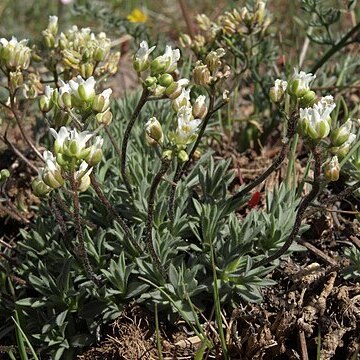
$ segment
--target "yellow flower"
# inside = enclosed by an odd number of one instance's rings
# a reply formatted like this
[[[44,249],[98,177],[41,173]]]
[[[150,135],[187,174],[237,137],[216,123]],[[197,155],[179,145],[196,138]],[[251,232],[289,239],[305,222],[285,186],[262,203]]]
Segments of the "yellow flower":
[[[148,17],[141,9],[137,8],[136,8],[131,11],[131,12],[127,17],[127,18],[130,22],[139,23],[144,23],[147,21]]]

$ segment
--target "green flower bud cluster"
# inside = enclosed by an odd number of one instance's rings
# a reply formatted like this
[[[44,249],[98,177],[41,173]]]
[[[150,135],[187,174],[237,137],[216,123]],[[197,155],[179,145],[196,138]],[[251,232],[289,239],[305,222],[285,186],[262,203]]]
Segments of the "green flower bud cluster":
[[[78,113],[93,113],[98,123],[106,125],[110,124],[112,120],[112,114],[110,110],[110,98],[112,91],[110,88],[97,95],[95,90],[96,82],[92,76],[85,80],[80,75],[74,80],[70,80],[68,84],[61,81],[61,86],[59,90],[46,86],[44,95],[39,98],[39,106],[42,112],[48,112],[54,108],[54,121],[57,126],[62,126],[67,125],[70,119],[69,114],[73,109]]]
[[[25,70],[29,67],[31,59],[31,51],[27,44],[28,40],[23,40],[19,41],[14,37],[9,41],[4,38],[0,38],[0,65],[4,67],[9,71],[13,72]]]
[[[90,175],[92,168],[98,164],[102,158],[102,151],[103,139],[97,135],[92,144],[87,144],[90,139],[93,138],[93,134],[87,131],[79,133],[74,129],[69,131],[66,127],[61,127],[58,133],[53,129],[49,129],[55,139],[54,146],[54,154],[49,151],[45,151],[43,155],[45,162],[45,166],[40,170],[39,175],[32,183],[32,187],[36,196],[44,196],[54,189],[57,189],[65,185],[66,180],[68,180],[72,177],[77,185],[78,191],[86,191],[90,184]]]
[[[167,96],[172,99],[173,99],[180,95],[183,87],[188,85],[189,81],[185,78],[175,82],[172,74],[177,68],[177,63],[180,58],[180,51],[177,49],[173,50],[171,46],[167,46],[164,54],[159,56],[152,60],[149,57],[155,48],[155,46],[149,48],[147,41],[142,41],[139,49],[134,56],[133,63],[134,68],[141,77],[146,70],[148,76],[144,75],[143,85],[155,96]]]

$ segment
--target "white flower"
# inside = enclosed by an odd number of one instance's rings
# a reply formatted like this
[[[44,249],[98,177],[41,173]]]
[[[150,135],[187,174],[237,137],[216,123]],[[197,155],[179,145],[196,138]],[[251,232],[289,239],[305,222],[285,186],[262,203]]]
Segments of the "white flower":
[[[0,60],[9,70],[13,71],[17,69],[27,69],[30,63],[31,57],[31,51],[27,44],[28,40],[24,39],[24,40],[19,41],[14,37],[9,41],[4,38],[0,38]]]
[[[188,89],[182,88],[180,95],[173,100],[172,104],[174,111],[178,111],[182,106],[189,107],[190,105],[190,89]]]
[[[90,148],[86,148],[86,144],[89,139],[94,136],[92,132],[85,131],[78,133],[76,129],[69,130],[64,126],[60,128],[58,133],[52,128],[49,130],[55,139],[54,148],[55,154],[63,153],[69,156],[78,158],[82,158],[87,156],[90,151]]]
[[[298,89],[300,91],[304,90],[308,90],[310,82],[314,80],[316,77],[316,75],[314,75],[311,73],[305,73],[304,71],[300,71],[300,72],[296,69],[294,69],[294,75],[293,79],[298,81],[299,82]]]
[[[49,16],[49,20],[47,29],[55,36],[58,30],[58,17],[56,16]]]
[[[288,83],[286,83],[288,82],[280,79],[276,79],[274,85],[275,90],[285,92],[287,88]]]
[[[134,57],[133,64],[134,68],[137,72],[141,72],[145,70],[149,67],[149,55],[153,52],[156,47],[156,46],[149,48],[148,44],[145,40],[140,43],[140,47],[136,53]]]
[[[91,183],[90,176],[91,173],[93,168],[92,167],[88,167],[88,164],[84,161],[82,161],[80,165],[78,170],[74,173],[75,180],[77,181],[78,185],[78,189],[81,193],[82,192],[86,191],[89,187]]]
[[[97,112],[100,113],[104,112],[109,108],[110,104],[110,97],[112,93],[112,89],[110,88],[109,88],[105,90],[100,94],[95,96],[92,106],[92,109]]]
[[[177,67],[177,62],[180,58],[180,50],[178,49],[172,50],[171,46],[167,45],[166,48],[164,56],[166,57],[167,56],[170,60],[170,62],[165,72],[169,73],[174,71]]]
[[[317,140],[324,138],[328,136],[330,131],[330,124],[331,122],[330,115],[336,106],[336,105],[333,101],[332,97],[327,96],[322,98],[318,103],[313,106],[313,108],[300,109],[300,126],[302,127],[302,131],[312,139]]]
[[[44,151],[43,156],[45,161],[45,165],[43,169],[42,169],[40,173],[41,177],[45,184],[54,189],[61,187],[64,183],[64,180],[61,174],[61,169],[52,153],[49,151]]]
[[[69,81],[69,85],[72,90],[72,94],[77,98],[82,101],[88,102],[92,100],[94,100],[93,99],[95,95],[95,88],[96,82],[94,78],[95,77],[90,76],[87,80],[84,80],[79,74],[75,80],[71,80]]]
[[[164,54],[159,56],[152,61],[151,66],[152,75],[154,75],[162,73],[170,73],[177,69],[177,62],[180,58],[180,53],[179,49],[172,50],[171,46],[167,45]]]
[[[192,112],[194,117],[197,118],[203,119],[207,113],[207,111],[206,98],[204,95],[199,95],[201,96],[198,96],[193,105],[193,110]]]
[[[176,143],[179,145],[185,145],[192,142],[196,137],[196,133],[197,129],[201,122],[201,119],[193,119],[192,112],[192,108],[190,107],[184,106],[179,109],[178,114],[177,121],[178,125],[176,131]]]

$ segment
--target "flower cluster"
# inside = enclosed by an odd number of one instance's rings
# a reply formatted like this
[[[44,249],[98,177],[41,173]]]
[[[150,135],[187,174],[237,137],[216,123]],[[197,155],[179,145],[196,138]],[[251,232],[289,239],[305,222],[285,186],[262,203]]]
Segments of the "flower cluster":
[[[287,82],[283,80],[277,79],[274,85],[270,90],[269,95],[272,101],[280,105],[287,95],[289,98],[289,105],[293,110],[299,106],[299,115],[297,127],[299,133],[313,145],[320,145],[324,148],[328,158],[324,165],[324,172],[325,176],[328,181],[338,181],[340,169],[339,159],[343,159],[348,153],[351,145],[357,137],[352,131],[353,123],[351,119],[347,119],[343,124],[335,125],[335,119],[331,119],[331,115],[336,106],[333,96],[329,95],[317,99],[315,92],[310,89],[310,83],[315,79],[315,75],[301,71],[295,70],[293,77]]]
[[[118,62],[120,57],[120,53],[110,54],[111,42],[104,32],[95,35],[90,28],[79,28],[75,25],[65,32],[61,32],[58,36],[58,20],[56,16],[50,16],[48,26],[42,33],[45,48],[58,52],[61,59],[61,63],[63,71],[71,73],[70,77],[79,74],[85,79],[94,76],[98,76],[104,73],[112,74],[116,71]],[[100,62],[104,65],[99,66]]]
[[[267,16],[265,2],[257,0],[252,8],[246,7],[239,9],[234,9],[231,11],[220,15],[215,21],[211,21],[205,14],[197,15],[196,20],[200,33],[195,35],[192,39],[188,34],[182,34],[180,37],[180,42],[183,47],[190,47],[197,55],[206,55],[209,45],[215,44],[214,45],[225,38],[229,41],[233,43],[239,39],[245,42],[246,37],[253,35],[263,36],[270,23],[270,20]]]
[[[190,89],[185,88],[189,85],[189,79],[181,79],[175,82],[172,74],[177,68],[177,64],[180,58],[180,53],[178,49],[173,50],[170,46],[166,46],[165,53],[151,60],[150,55],[154,50],[156,46],[149,48],[147,42],[143,41],[135,55],[133,61],[134,68],[141,77],[145,71],[149,71],[149,75],[144,80],[144,86],[151,93],[156,96],[166,96],[172,100],[171,105],[176,114],[176,126],[175,130],[169,133],[167,138],[164,136],[161,124],[155,117],[150,118],[145,126],[145,134],[147,142],[151,146],[159,146],[165,149],[162,155],[171,158],[176,155],[181,161],[188,161],[188,156],[185,150],[187,145],[191,143],[196,139],[198,127],[207,113],[206,97],[200,94],[192,105],[190,97]],[[207,59],[207,66],[209,73],[209,77],[219,79],[221,78],[220,71],[222,67],[221,57],[225,54],[220,48],[217,52],[211,53]],[[169,143],[163,144],[168,137]]]
[[[188,79],[181,79],[175,82],[172,74],[177,70],[177,64],[180,58],[180,53],[179,49],[173,49],[167,44],[164,54],[159,56],[152,60],[150,58],[150,54],[154,51],[155,46],[149,48],[149,47],[146,41],[142,41],[138,50],[134,56],[133,63],[134,68],[140,76],[145,77],[143,83],[150,93],[156,96],[167,96],[172,99],[174,99],[180,95],[183,88],[189,84]]]
[[[193,70],[193,79],[195,84],[203,86],[211,84],[214,84],[220,80],[228,78],[230,75],[230,67],[222,61],[226,51],[222,48],[218,48],[217,50],[209,52],[205,59],[205,65],[201,60],[197,61],[196,65]]]
[[[89,115],[93,113],[98,123],[106,125],[110,124],[112,118],[112,114],[110,110],[110,96],[112,92],[110,88],[105,90],[101,93],[97,95],[95,89],[96,83],[95,79],[91,77],[85,80],[79,75],[73,80],[71,80],[67,83],[61,81],[61,85],[59,89],[54,89],[49,86],[46,86],[44,95],[39,100],[39,105],[42,112],[46,113],[53,109],[54,109],[54,121],[57,126],[66,125],[70,122],[72,112],[75,111],[76,113]]]
[[[45,163],[44,167],[40,169],[38,177],[32,182],[32,187],[36,196],[44,196],[54,189],[64,186],[66,180],[76,185],[77,190],[81,192],[86,191],[90,185],[90,175],[93,168],[101,161],[102,155],[102,148],[103,140],[100,136],[94,137],[95,134],[85,131],[79,133],[74,129],[70,130],[65,127],[61,127],[58,133],[53,129],[49,129],[55,139],[53,153],[49,151],[45,151],[43,155]],[[87,143],[93,138],[93,144]]]
[[[19,70],[25,70],[29,67],[31,58],[31,49],[27,46],[28,40],[23,40],[19,41],[14,37],[9,41],[4,38],[0,38],[0,64],[6,68],[7,70],[11,72]]]

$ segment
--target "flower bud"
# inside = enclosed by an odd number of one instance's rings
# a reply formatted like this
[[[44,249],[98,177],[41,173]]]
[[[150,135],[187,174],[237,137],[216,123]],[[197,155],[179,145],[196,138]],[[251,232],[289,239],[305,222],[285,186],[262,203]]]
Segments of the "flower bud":
[[[85,160],[88,165],[92,167],[96,165],[101,161],[102,157],[102,150],[101,148],[103,144],[103,139],[99,136],[97,137],[96,138],[95,143],[90,147],[90,151]]]
[[[316,76],[311,74],[311,73],[306,74],[306,73],[302,71],[298,72],[295,68],[293,77],[289,82],[288,87],[288,91],[290,95],[301,98],[305,95],[308,90],[310,90],[309,86],[310,82],[314,80]],[[311,94],[307,94],[307,97],[311,97]]]
[[[339,178],[340,171],[340,167],[337,156],[335,156],[331,158],[331,160],[326,163],[324,171],[326,180],[330,182],[333,181],[337,181]]]
[[[193,80],[195,83],[195,84],[204,86],[210,83],[211,79],[210,71],[209,70],[206,64],[205,66],[201,61],[198,61],[196,64],[195,68],[193,70]]]
[[[154,77],[150,76],[146,78],[144,82],[145,87],[149,88],[150,87],[154,85],[156,86],[157,81],[156,77]]]
[[[80,192],[84,192],[90,187],[91,183],[91,181],[90,176],[85,174],[80,180],[78,183],[78,191]]]
[[[43,172],[42,178],[45,184],[54,189],[56,189],[64,185],[64,180],[59,170],[52,171],[48,169],[44,169],[44,174]]]
[[[77,182],[77,187],[78,191],[82,192],[86,191],[89,187],[91,183],[90,176],[89,176],[92,170],[92,167],[88,168],[87,162],[83,161],[80,165],[78,170],[76,171],[74,175],[75,179]]]
[[[152,61],[150,65],[152,75],[156,75],[161,73],[165,71],[168,67],[170,63],[170,59],[164,58],[161,56],[159,56]]]
[[[204,95],[200,95],[195,101],[193,105],[192,113],[195,119],[196,118],[203,119],[207,113],[208,110],[206,105],[205,100],[206,99]]]
[[[105,58],[108,53],[105,49],[101,47],[97,47],[94,51],[93,54],[93,59],[97,62],[105,61],[104,60]]]
[[[332,130],[330,137],[332,145],[336,147],[343,145],[348,139],[350,135],[351,131],[352,124],[350,119],[348,119],[343,125],[339,127]]]
[[[159,77],[158,82],[161,86],[163,86],[167,88],[174,82],[173,77],[169,74],[164,74]]]
[[[149,60],[149,56],[153,51],[155,48],[155,46],[149,48],[148,44],[145,40],[140,43],[140,47],[139,49],[135,55],[133,60],[133,64],[134,70],[138,73],[142,72],[148,69],[148,68],[150,64]]]
[[[103,124],[106,126],[108,126],[112,121],[113,115],[109,108],[108,110],[102,113],[99,113],[95,116],[96,120],[99,124]]]
[[[55,36],[57,34],[58,30],[58,17],[56,16],[49,16],[49,21],[47,29],[51,34]]]
[[[44,31],[43,34],[43,42],[46,49],[51,49],[55,47],[55,40],[54,35],[48,32],[49,31]]]
[[[41,111],[45,113],[51,110],[53,106],[53,102],[52,101],[50,97],[49,99],[46,95],[42,95],[39,99],[39,107]]]
[[[78,93],[81,99],[82,100],[86,102],[90,102],[94,99],[95,93],[95,92],[94,88],[89,87],[84,84],[80,84],[78,88]]]
[[[2,169],[0,172],[0,183],[5,181],[6,179],[10,177],[10,173],[8,169]]]
[[[145,125],[145,131],[148,137],[156,142],[157,144],[162,145],[164,138],[164,137],[161,125],[159,121],[154,117],[151,117]]]
[[[163,150],[162,157],[162,158],[170,161],[171,159],[172,161],[173,153],[171,150],[165,150],[164,152]]]
[[[211,51],[206,57],[205,62],[212,74],[214,74],[220,67],[221,66],[221,62],[220,57],[216,51]]]
[[[336,155],[341,159],[345,157],[348,153],[350,149],[350,146],[356,138],[356,135],[351,133],[348,138],[348,140],[344,142],[341,146],[337,147],[334,147],[330,148],[330,152],[335,155]]]
[[[180,150],[178,154],[178,158],[181,162],[185,162],[189,160],[189,157],[185,150]]]
[[[299,99],[299,103],[300,107],[309,107],[313,106],[316,100],[316,94],[314,91],[308,90],[304,92],[303,96]]]
[[[31,185],[34,195],[39,197],[43,197],[52,191],[52,188],[45,184],[43,180],[39,177],[32,181]]]
[[[182,34],[184,33],[180,34],[179,41],[182,47],[186,48],[187,47],[191,47],[192,43],[191,37],[187,34]]]
[[[92,105],[92,109],[97,112],[100,113],[102,113],[109,109],[110,103],[110,96],[112,93],[112,88],[111,90],[110,88],[105,90],[100,94],[95,96]]]
[[[279,103],[282,100],[287,87],[287,82],[279,79],[276,79],[275,81],[275,85],[270,89],[269,94],[270,99],[275,103]]]
[[[11,72],[10,73],[10,82],[9,84],[12,91],[13,92],[19,87],[23,85],[23,77],[22,72],[18,70],[19,71]]]
[[[80,66],[80,75],[85,79],[86,79],[92,76],[94,71],[94,67],[92,63],[82,63]]]
[[[177,112],[180,108],[185,107],[189,107],[191,106],[190,101],[190,89],[182,89],[181,94],[176,98],[172,101],[172,106],[174,110],[175,111]]]

